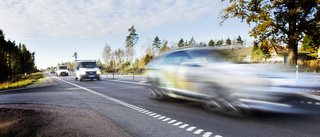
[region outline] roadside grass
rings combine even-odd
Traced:
[[[35,72],[37,73],[33,73],[26,75],[27,76],[20,74],[22,75],[15,76],[11,81],[7,81],[2,83],[0,83],[0,90],[13,89],[18,88],[22,88],[37,82],[39,81],[39,79],[43,78],[43,73],[45,72]]]

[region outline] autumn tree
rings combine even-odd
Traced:
[[[121,49],[119,49],[114,52],[115,60],[115,68],[117,69],[121,68],[122,62],[123,62],[123,58],[125,55],[124,51]]]
[[[246,0],[248,1],[240,0],[229,0],[230,6],[222,10],[220,14],[223,20],[222,22],[229,18],[233,18],[237,17],[243,21],[245,20],[249,25],[255,24],[251,31],[249,31],[250,36],[252,36],[257,39],[261,40],[261,39],[265,40],[268,38],[273,38],[286,43],[288,47],[289,51],[288,56],[288,64],[297,64],[297,49],[298,43],[302,38],[304,33],[307,33],[312,30],[316,25],[311,22],[319,21],[320,17],[320,0]]]
[[[107,44],[106,43],[103,51],[103,58],[105,63],[105,67],[109,67],[110,65],[111,58],[112,52],[110,46]]]
[[[227,46],[231,45],[232,42],[230,38],[229,37],[226,41],[226,45],[229,45]]]
[[[162,53],[167,51],[171,49],[168,47],[168,41],[165,41],[162,47],[161,47],[159,52]]]
[[[140,64],[140,66],[143,67],[148,64],[150,60],[155,56],[147,54],[141,59]]]

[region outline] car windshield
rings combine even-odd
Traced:
[[[80,62],[80,68],[95,68],[97,66],[96,63],[97,62]]]
[[[191,55],[192,61],[203,61],[218,62],[225,61],[224,57],[219,53],[221,51],[209,49],[200,49],[196,50],[192,50],[187,52]]]
[[[67,69],[67,66],[59,66],[59,69],[62,70]]]

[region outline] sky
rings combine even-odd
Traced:
[[[77,51],[78,59],[94,59],[103,61],[102,53],[106,44],[110,46],[113,51],[119,49],[125,49],[125,39],[129,34],[128,30],[133,24],[140,39],[134,48],[135,58],[141,58],[146,52],[146,47],[151,44],[157,35],[162,41],[167,40],[169,45],[176,44],[181,38],[188,41],[193,37],[197,43],[203,42],[208,43],[211,39],[215,41],[230,38],[232,41],[240,35],[244,41],[250,46],[254,39],[247,34],[250,29],[249,25],[239,19],[227,19],[221,27],[220,23],[222,20],[219,16],[220,11],[229,5],[228,2],[222,2],[219,0],[0,0],[0,29],[4,32],[6,40],[9,40],[24,44],[30,52],[35,52],[35,61],[38,69],[44,69],[48,67],[55,66],[59,63],[73,61],[72,55]]]

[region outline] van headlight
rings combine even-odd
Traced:
[[[79,72],[81,75],[85,75],[87,73],[85,71],[81,71]]]
[[[99,75],[101,74],[101,71],[99,71],[95,72]]]

